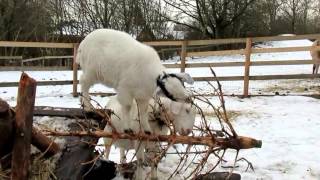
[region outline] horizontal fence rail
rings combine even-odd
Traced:
[[[56,59],[71,59],[74,57],[72,56],[44,56],[40,57],[32,58],[22,60],[23,63],[28,62],[43,60]]]
[[[307,74],[272,75],[250,75],[250,66],[269,66],[292,65],[301,65],[314,64],[315,62],[309,59],[285,60],[267,60],[251,61],[251,54],[262,53],[271,53],[292,52],[301,51],[320,50],[320,46],[287,47],[275,48],[256,48],[252,47],[252,43],[256,42],[271,41],[296,40],[303,39],[320,39],[320,34],[311,34],[307,35],[285,36],[256,37],[248,38],[210,39],[212,40],[180,40],[143,42],[151,46],[164,47],[160,52],[172,50],[180,52],[180,62],[175,64],[169,63],[163,63],[166,68],[178,68],[182,72],[184,72],[186,68],[197,68],[220,67],[244,67],[244,76],[224,76],[216,77],[220,81],[244,81],[244,96],[248,95],[249,80],[265,80],[288,79],[305,79],[320,78],[319,75]],[[62,67],[58,66],[48,67],[26,66],[16,67],[0,67],[0,71],[5,71],[14,70],[21,71],[30,70],[34,71],[41,70],[68,70],[73,69],[73,80],[61,81],[39,81],[38,85],[42,86],[55,85],[73,85],[73,95],[78,96],[77,87],[78,82],[77,75],[79,67],[75,62],[77,49],[79,44],[75,43],[59,43],[37,42],[20,42],[0,41],[0,47],[47,48],[62,48],[73,49],[73,55],[69,56],[47,56],[24,59],[22,56],[0,56],[0,60],[12,59],[21,60],[21,66],[23,63],[41,60],[56,59],[73,59],[73,63],[72,67]],[[234,55],[244,55],[239,61],[231,62],[218,62],[196,63],[188,63],[186,57]],[[210,51],[191,52],[191,50],[208,48],[211,45],[235,44],[239,43],[246,44],[246,49]],[[212,77],[193,77],[195,81],[214,81],[216,78]],[[18,82],[0,82],[0,87],[18,86]],[[175,48],[166,48],[172,46]]]
[[[22,56],[0,56],[0,60],[21,60],[22,58]]]
[[[41,42],[22,42],[14,41],[16,42],[10,41],[0,41],[0,47],[15,47],[38,48],[73,48],[75,45],[75,43],[59,43]]]
[[[316,78],[320,78],[320,74],[315,75],[313,74],[291,74],[289,75],[265,75],[253,76],[249,76],[249,80],[272,80],[291,79],[305,79]],[[216,78],[214,77],[193,77],[194,81],[200,82],[201,81],[214,81],[217,79],[220,81],[243,81],[244,77],[245,76],[220,76]],[[60,81],[37,81],[37,85],[40,86],[46,86],[65,85],[71,85],[73,84],[73,80],[62,80]],[[0,87],[17,87],[19,84],[19,82],[0,82]],[[79,81],[77,81],[78,85]]]
[[[58,85],[72,85],[73,83],[73,81],[71,80],[65,80],[63,81],[37,81],[37,86],[43,86]],[[0,85],[0,87],[12,87],[19,86],[19,82],[1,82]]]

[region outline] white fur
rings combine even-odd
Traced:
[[[178,133],[184,135],[188,135],[192,130],[194,123],[195,119],[196,111],[195,107],[188,103],[175,102],[163,97],[160,101],[164,108],[167,115],[169,115],[173,121],[172,123],[174,127]],[[142,164],[144,160],[144,149],[147,149],[151,151],[150,158],[156,157],[156,152],[158,149],[157,143],[153,142],[148,142],[148,146],[144,142],[125,140],[120,140],[114,141],[110,138],[104,138],[105,146],[106,158],[108,158],[112,142],[115,146],[120,147],[120,155],[121,163],[125,163],[125,150],[136,149],[137,165],[137,170],[135,175],[136,179],[142,179]],[[158,114],[162,109],[158,103],[151,99],[149,103],[148,113],[149,117],[149,122],[153,133],[164,135],[168,134],[169,130],[167,126],[160,127],[155,120],[154,114]],[[115,96],[111,97],[108,103],[107,108],[113,110],[116,115],[111,115],[111,122],[118,132],[124,132],[123,126],[123,122],[118,118],[122,118],[121,110],[122,106],[121,105]],[[134,101],[134,105],[130,112],[130,116],[137,120],[130,124],[133,126],[130,128],[136,132],[139,132],[138,111]],[[157,164],[152,163],[151,174],[152,179],[157,179]],[[105,131],[111,133],[112,129],[108,124],[105,128]]]
[[[320,51],[318,50],[311,50],[310,53],[311,56],[313,61],[314,61],[315,64],[313,66],[313,72],[311,73],[315,74],[318,74],[320,59]],[[313,46],[319,46],[320,44],[319,40],[315,40],[312,45]]]
[[[150,47],[137,41],[128,34],[124,32],[108,29],[99,29],[88,34],[84,40],[80,44],[78,49],[76,62],[79,63],[83,71],[80,81],[82,94],[82,102],[86,110],[92,108],[89,96],[89,88],[96,83],[100,83],[113,88],[117,91],[119,103],[123,106],[122,113],[125,119],[130,119],[129,113],[134,99],[136,100],[140,112],[142,128],[145,132],[152,132],[147,119],[148,102],[155,92],[157,87],[156,80],[158,76],[164,74],[165,68],[161,63],[160,59],[156,51]],[[185,101],[191,94],[185,89],[177,78],[170,77],[164,81],[165,85],[170,93],[179,101]],[[189,83],[193,82],[192,78],[187,74],[180,73],[179,76],[185,81]],[[128,127],[123,127],[128,131]]]

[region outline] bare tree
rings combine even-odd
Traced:
[[[186,26],[202,33],[207,37],[214,38],[224,38],[226,29],[239,19],[246,12],[247,8],[255,2],[255,0],[223,0],[219,1],[213,0],[177,0],[179,1],[171,0],[164,0],[166,3],[175,8],[175,11],[177,11],[175,18],[170,20],[178,24],[182,24]]]

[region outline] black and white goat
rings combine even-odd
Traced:
[[[159,102],[153,99],[150,100],[149,105],[148,111],[149,123],[151,127],[153,133],[158,134],[165,135],[169,133],[169,128],[166,124],[173,126],[177,133],[184,135],[188,135],[192,130],[195,120],[196,112],[197,112],[195,107],[189,103],[176,102],[164,97],[161,97]],[[112,144],[120,148],[120,162],[123,163],[125,162],[125,150],[134,149],[136,150],[137,165],[137,169],[135,175],[135,179],[142,179],[142,165],[145,159],[145,148],[152,153],[148,153],[151,157],[155,157],[156,153],[154,152],[158,151],[158,144],[154,142],[148,142],[148,145],[144,142],[127,140],[119,140],[113,141],[112,138],[104,138],[105,146],[105,150],[106,158],[108,159],[110,151],[110,148]],[[124,132],[123,125],[123,120],[119,120],[123,117],[122,112],[122,106],[118,100],[115,96],[111,97],[107,105],[107,109],[112,109],[115,115],[111,115],[111,122],[112,124],[118,132],[122,133]],[[131,123],[131,129],[136,132],[140,132],[139,115],[138,110],[135,102],[134,102],[132,108],[130,112],[130,116],[134,118],[134,123]],[[157,179],[157,164],[151,163],[151,179]],[[164,123],[167,121],[161,112],[163,112],[172,119],[172,123]],[[112,128],[108,125],[103,129],[107,132],[112,133]]]

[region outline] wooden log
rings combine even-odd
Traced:
[[[22,73],[19,86],[18,93],[16,113],[16,117],[14,125],[15,125],[14,142],[12,154],[12,160],[11,179],[18,180],[24,180],[28,179],[28,171],[30,162],[31,136],[32,132],[33,112],[35,99],[36,89],[36,81],[28,76],[26,73]]]
[[[43,157],[48,158],[56,154],[60,151],[60,149],[59,145],[44,135],[38,130],[36,128],[32,128],[32,133],[31,144],[33,145],[42,152],[44,153],[43,156]]]
[[[12,151],[13,141],[12,142],[13,136],[13,126],[14,114],[11,110],[8,104],[4,101],[0,99],[0,161],[2,170],[5,170],[10,168],[11,164],[11,159],[10,152]]]
[[[105,117],[100,114],[102,113],[96,113],[99,111],[104,111],[108,113],[111,113],[107,110],[97,110],[97,112],[87,111],[82,110],[84,109],[76,108],[71,108],[57,107],[41,106],[38,106],[34,107],[34,115],[37,116],[54,116],[71,118],[76,119],[74,118],[83,119],[94,119],[99,121]]]

